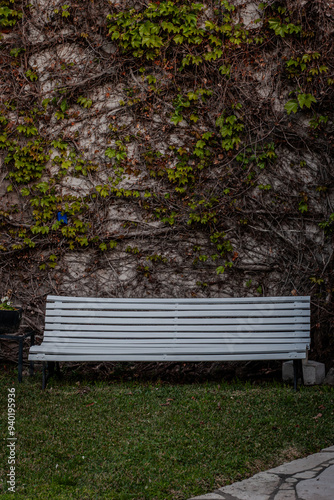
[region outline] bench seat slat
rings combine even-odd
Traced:
[[[210,354],[239,353],[244,354],[249,352],[253,353],[272,352],[305,351],[306,347],[306,343],[282,344],[229,344],[224,345],[218,344],[213,344],[209,346],[200,344],[196,346],[192,344],[186,344],[182,346],[174,345],[153,346],[151,345],[147,346],[131,345],[133,344],[118,346],[105,346],[101,347],[80,345],[71,345],[55,343],[50,343],[47,345],[43,345],[31,348],[31,352],[47,352],[51,354],[61,353],[80,354],[95,354],[99,355],[104,354],[150,354],[155,355],[171,353],[186,354]]]
[[[67,362],[71,361],[76,362],[87,361],[98,362],[117,361],[140,362],[178,361],[179,362],[197,362],[206,361],[210,362],[217,361],[231,361],[270,360],[305,359],[305,352],[296,352],[287,352],[270,354],[266,353],[261,353],[261,357],[257,354],[233,354],[197,355],[146,355],[148,354],[132,355],[126,354],[120,355],[112,354],[114,355],[104,354],[100,355],[84,354],[73,354],[69,355],[57,354],[47,354],[41,353],[29,355],[29,360],[36,361],[52,361]]]

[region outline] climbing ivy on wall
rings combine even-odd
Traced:
[[[0,256],[4,262],[32,261],[37,277],[48,275],[56,289],[61,280],[62,258],[70,251],[95,253],[97,261],[105,255],[124,252],[137,263],[137,273],[149,287],[163,270],[173,266],[173,252],[153,243],[159,230],[177,245],[185,242],[183,267],[198,273],[196,293],[208,293],[210,283],[222,283],[223,275],[237,276],[252,293],[265,293],[261,278],[251,280],[244,273],[240,260],[243,240],[266,233],[273,246],[284,243],[283,220],[297,220],[300,227],[312,222],[322,232],[327,243],[332,233],[332,213],[326,201],[331,192],[333,176],[330,168],[323,167],[313,185],[306,188],[302,173],[309,168],[304,153],[310,150],[323,157],[323,165],[328,165],[333,153],[333,46],[330,40],[332,12],[321,2],[270,1],[252,4],[253,18],[247,21],[247,3],[214,0],[204,3],[174,0],[140,3],[69,2],[65,4],[46,2],[39,9],[33,5],[0,0],[0,23],[2,30],[1,64],[0,141],[2,163],[3,195],[0,208]],[[333,285],[329,277],[319,277],[322,272],[301,246],[296,257],[309,270],[300,282],[298,293],[308,292],[327,293]],[[135,212],[140,223],[128,218],[113,231],[103,220],[107,218],[110,207],[124,207]],[[280,169],[280,161],[288,151],[297,161],[298,170],[281,184],[272,180]],[[94,128],[99,117],[104,125],[102,141]],[[65,184],[86,186],[84,192],[65,189]],[[284,255],[280,250],[276,267],[284,266]],[[92,151],[88,153],[82,145],[90,142]],[[127,242],[139,234],[140,243]],[[323,208],[313,212],[317,202]],[[109,110],[108,103],[112,96],[114,100]]]

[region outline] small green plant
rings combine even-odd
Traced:
[[[0,11],[0,26],[5,27],[13,27],[17,22],[19,20],[22,18],[23,14],[22,12],[12,9],[10,6],[11,3],[14,3],[14,0],[4,0],[1,2]]]
[[[63,17],[67,18],[66,17],[70,16],[70,12],[68,10],[70,7],[70,5],[66,5],[66,4],[62,6],[62,17]]]
[[[317,76],[328,71],[328,67],[323,64],[318,64],[317,60],[321,57],[319,52],[308,52],[301,56],[296,56],[288,60],[286,64],[286,69],[289,75],[289,78],[293,78],[298,77],[302,74],[306,76],[306,81],[311,82],[315,76]]]
[[[311,119],[309,123],[309,127],[314,130],[318,129],[322,126],[324,126],[327,124],[328,120],[328,116],[320,115],[314,115],[312,119]]]
[[[12,292],[13,291],[9,290],[7,291],[7,295],[2,297],[1,299],[0,306],[0,310],[12,310],[10,311],[17,310],[17,308],[13,306],[12,305],[11,298]]]
[[[323,229],[326,235],[329,235],[334,232],[334,213],[332,213],[329,217],[327,221],[322,221],[324,222],[319,223],[319,227]]]
[[[15,57],[15,58],[19,56],[20,53],[25,52],[25,49],[21,48],[14,48],[10,50],[10,56]]]
[[[238,118],[234,113],[226,117],[225,112],[218,117],[216,121],[216,126],[219,127],[221,136],[224,138],[221,144],[223,149],[227,151],[234,149],[238,149],[241,141],[240,133],[244,130],[244,125],[241,118]],[[235,107],[235,109],[240,109],[241,105],[239,102]]]
[[[302,30],[302,28],[300,25],[296,25],[290,22],[289,17],[285,17],[283,22],[281,19],[277,18],[272,18],[268,20],[268,24],[270,29],[274,31],[276,35],[282,37],[283,39],[286,35],[293,34],[300,34]],[[279,9],[283,9],[280,6]],[[282,13],[283,15],[283,12],[279,12]]]
[[[38,76],[37,75],[33,70],[30,69],[25,73],[28,78],[32,81],[34,81],[38,80]]]
[[[45,167],[46,162],[49,160],[49,156],[44,153],[44,148],[41,139],[38,139],[33,142],[29,141],[23,148],[14,141],[8,148],[8,154],[4,160],[6,164],[13,167],[8,174],[8,178],[15,180],[18,183],[27,183],[32,180],[38,179],[41,177]]]
[[[316,103],[317,101],[315,97],[311,94],[310,93],[306,94],[299,91],[299,93],[297,90],[297,99],[292,99],[287,102],[284,107],[287,112],[288,116],[289,114],[290,116],[291,112],[296,113],[300,109],[298,108],[303,109],[304,107],[311,108],[312,103]]]
[[[79,96],[78,100],[77,98],[77,103],[84,107],[85,108],[90,108],[92,105],[92,100],[88,98],[82,97],[84,96]]]
[[[315,284],[321,285],[324,281],[324,279],[316,277],[317,276],[312,276],[314,277],[310,277],[310,281]]]

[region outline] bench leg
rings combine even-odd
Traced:
[[[294,390],[297,391],[298,376],[299,368],[299,360],[293,360],[293,364],[294,380]]]
[[[31,377],[34,373],[34,362],[32,361],[30,361],[29,368],[29,374]],[[34,346],[35,342],[35,334],[33,333],[31,333],[31,340],[30,345],[33,346]]]
[[[56,375],[58,376],[62,375],[60,373],[60,369],[59,362],[43,362],[43,378],[42,387],[43,391],[46,388],[47,382],[51,376],[54,376],[56,370]]]
[[[20,338],[19,342],[19,346],[18,365],[18,380],[20,384],[22,382],[22,378],[23,360],[23,338]]]
[[[43,362],[43,368],[42,385],[42,390],[45,390],[47,382],[47,362]]]
[[[55,362],[48,362],[47,364],[49,375],[48,373],[48,378],[52,376],[54,376],[55,370]]]
[[[301,381],[302,385],[304,385],[304,381],[303,368],[303,364],[302,360],[299,360],[299,365],[301,377]]]
[[[294,390],[297,391],[298,389],[297,387],[299,375],[300,375],[302,385],[304,385],[303,367],[301,358],[297,360],[293,360],[294,376]]]
[[[59,362],[55,362],[56,374],[58,378],[62,378],[61,377],[60,365]]]

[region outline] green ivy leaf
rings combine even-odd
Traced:
[[[61,101],[60,108],[62,112],[65,112],[68,108],[67,100],[65,99]]]
[[[315,98],[312,94],[299,94],[297,97],[300,106],[302,109],[305,105],[308,108],[310,108],[312,104],[317,102]]]
[[[176,125],[183,120],[183,119],[182,115],[180,115],[176,113],[171,117],[171,122],[175,124]]]
[[[288,115],[290,115],[292,111],[293,112],[296,113],[298,110],[298,101],[295,99],[291,99],[293,100],[289,100],[285,105],[284,108],[287,112]]]
[[[112,158],[116,157],[116,153],[117,151],[115,149],[107,148],[106,152],[105,150],[105,155],[110,158]]]
[[[183,42],[184,37],[181,35],[179,34],[174,37],[174,42],[180,44]]]
[[[225,272],[225,266],[220,266],[216,268],[216,271],[217,275],[222,274]]]

